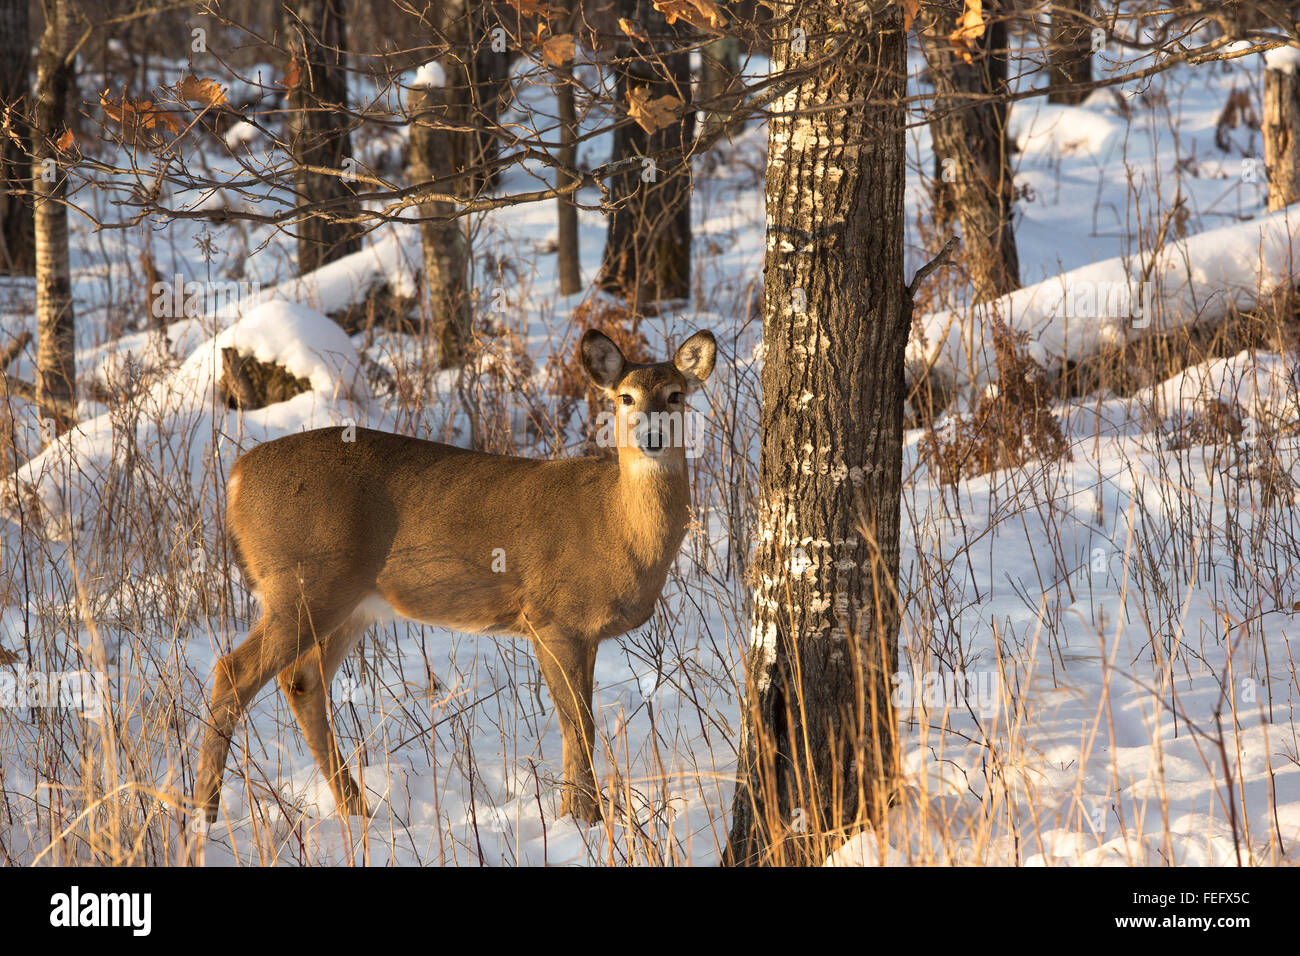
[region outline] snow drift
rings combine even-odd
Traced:
[[[144,473],[187,467],[196,486],[205,484],[204,471],[215,464],[224,470],[243,448],[293,431],[362,419],[367,407],[367,391],[358,353],[345,332],[319,311],[274,299],[252,308],[244,318],[198,345],[174,372],[142,393],[127,412],[113,411],[82,421],[18,470],[18,481],[36,492],[45,513],[75,526],[114,484],[109,477],[126,455],[151,457],[159,467]],[[220,385],[222,349],[232,347],[263,362],[280,365],[296,377],[310,381],[310,389],[285,402],[242,412],[227,408]],[[200,326],[198,320],[186,320],[167,330],[172,343],[191,342]]]
[[[1013,330],[1029,333],[1029,354],[1048,371],[1149,334],[1221,319],[1234,310],[1249,310],[1294,281],[1300,269],[1300,244],[1297,240],[1300,212],[1289,208],[1263,218],[1205,232],[1167,244],[1155,255],[1115,257],[1078,268],[967,309],[939,311],[922,316],[907,349],[909,377],[914,381],[928,369],[932,379],[945,388],[989,384],[997,375],[992,344],[994,320],[1001,318]]]

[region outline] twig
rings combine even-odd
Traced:
[[[30,342],[32,337],[30,331],[24,331],[11,342],[0,355],[0,372],[4,372]]]
[[[48,409],[63,420],[64,425],[77,422],[77,409],[76,402],[53,398],[48,395],[38,399],[36,384],[4,374],[0,374],[0,382],[6,394],[14,396]]]
[[[950,265],[950,257],[954,249],[961,239],[955,235],[950,237],[936,256],[919,268],[908,285],[906,290],[910,300],[914,298],[922,282],[941,266]]]

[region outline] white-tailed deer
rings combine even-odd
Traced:
[[[618,459],[537,460],[490,454],[358,428],[351,442],[340,427],[302,432],[259,445],[234,463],[227,485],[227,524],[247,582],[259,596],[263,615],[242,644],[220,660],[215,670],[211,712],[196,777],[196,802],[206,821],[215,821],[231,734],[254,695],[275,675],[342,812],[366,814],[365,800],[338,750],[328,716],[328,688],[337,669],[373,619],[387,613],[460,631],[529,637],[556,707],[563,736],[562,812],[591,821],[600,809],[594,774],[593,672],[598,643],[641,625],[649,618],[686,532],[690,494],[682,427],[667,436],[659,423],[684,421],[686,396],[710,375],[717,350],[712,334],[700,331],[681,345],[670,363],[629,364],[613,340],[591,329],[580,344],[581,362],[591,380],[616,402]]]

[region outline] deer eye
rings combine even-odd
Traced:
[[[684,394],[678,390],[670,394],[667,401],[671,404],[681,404],[684,400]]]
[[[628,394],[622,394],[619,396],[621,403],[625,406],[629,406],[634,404],[634,400],[632,396]]]

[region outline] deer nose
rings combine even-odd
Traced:
[[[634,429],[632,437],[635,445],[643,452],[652,455],[656,455],[663,451],[666,445],[664,434],[656,427],[652,427],[649,423],[643,423]]]

